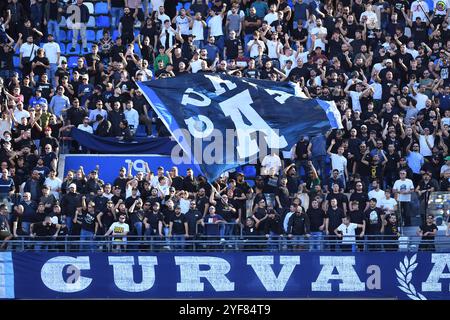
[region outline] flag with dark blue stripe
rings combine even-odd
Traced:
[[[248,79],[219,74],[202,74],[198,73],[184,76],[137,83],[140,89],[162,121],[179,144],[187,160],[193,162],[209,181],[213,181],[225,171],[247,163],[252,163],[272,150],[288,150],[298,141],[299,135],[313,136],[325,132],[331,128],[342,128],[341,118],[334,102],[315,99],[307,99],[293,83]],[[179,156],[176,151],[172,155]]]

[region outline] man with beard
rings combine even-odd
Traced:
[[[283,215],[284,211],[288,210],[290,204],[289,191],[287,187],[287,179],[288,178],[284,177],[280,179],[280,185],[277,187],[275,195],[275,207],[280,215]]]
[[[206,193],[204,188],[200,188],[196,196],[196,200],[195,201],[197,209],[202,213],[202,216],[204,216],[208,213],[208,209],[210,205],[209,202],[208,198],[206,197]]]
[[[145,229],[145,234],[146,236],[163,238],[163,222],[164,218],[161,213],[160,210],[160,204],[157,202],[155,202],[152,207],[152,209],[150,212],[146,212],[145,215],[143,222]]]
[[[315,199],[311,201],[311,206],[307,209],[307,214],[309,218],[310,224],[311,242],[310,251],[321,251],[323,248],[322,240],[323,242],[323,232],[325,229],[326,218],[327,218],[326,214],[319,206],[319,201]]]
[[[276,243],[283,238],[283,234],[284,232],[282,223],[281,216],[272,209],[268,213],[268,218],[265,225],[264,232],[265,235],[268,240],[268,245],[269,249],[273,251],[280,247]]]
[[[198,184],[193,174],[193,170],[190,168],[188,168],[186,172],[187,175],[186,176],[183,180],[183,190],[184,190],[190,193],[190,195],[193,195],[196,191],[197,193],[197,186]]]
[[[384,232],[384,211],[377,207],[377,200],[374,198],[370,199],[369,208],[364,212],[366,220],[366,233],[369,241],[380,241],[381,239],[380,235]],[[369,244],[369,250],[374,250],[376,251],[380,249],[380,244]]]
[[[334,230],[340,226],[343,222],[345,215],[342,209],[338,208],[338,203],[336,198],[332,198],[330,202],[330,206],[327,211],[327,217],[325,223],[325,228],[328,242],[330,241],[329,247],[331,251],[335,251],[336,245],[335,241],[337,240],[337,236],[335,235]]]
[[[230,239],[235,233],[235,227],[237,223],[240,223],[240,217],[237,210],[230,202],[229,196],[232,196],[232,192],[233,191],[229,190],[226,195],[220,196],[218,192],[212,193],[209,200],[210,204],[216,207],[216,211],[218,215],[222,216],[226,222],[224,235]],[[215,193],[221,198],[220,201],[216,201],[214,198]]]
[[[191,238],[195,239],[196,238],[203,233],[203,215],[196,207],[196,203],[193,199],[190,203],[190,207],[188,211],[185,215],[188,225],[188,232]]]
[[[113,104],[113,109],[108,112],[107,120],[111,123],[111,127],[110,134],[115,137],[120,136],[120,122],[124,120],[125,120],[125,115],[122,108],[121,109],[121,105],[120,101],[115,101]]]

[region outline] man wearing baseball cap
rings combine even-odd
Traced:
[[[68,187],[68,192],[62,197],[61,202],[61,208],[63,213],[66,217],[66,222],[69,235],[72,234],[73,218],[78,207],[81,207],[82,203],[82,199],[81,195],[77,191],[77,187],[75,183],[71,183]]]
[[[59,144],[58,139],[52,136],[52,131],[51,127],[47,126],[44,130],[44,136],[40,141],[40,147],[41,151],[40,154],[44,154],[45,150],[44,149],[45,145],[50,144],[52,147],[53,151],[57,154],[59,153]]]

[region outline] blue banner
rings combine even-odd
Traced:
[[[128,253],[118,254],[96,253],[12,253],[12,260],[5,254],[0,254],[0,298],[36,299],[81,298],[216,298],[388,298],[422,300],[433,299],[450,299],[449,289],[450,277],[450,253],[348,253],[275,253],[210,253]],[[14,284],[13,292],[10,284]]]
[[[128,168],[129,162],[133,163],[132,172],[133,175],[140,171],[145,171],[144,163],[147,162],[150,169],[156,174],[158,166],[162,166],[165,171],[169,171],[172,166],[177,166],[180,175],[185,175],[188,168],[192,168],[195,176],[200,173],[193,165],[182,162],[180,158],[173,159],[169,156],[149,155],[92,155],[68,155],[65,157],[64,168],[64,176],[66,176],[69,170],[78,170],[80,166],[82,166],[86,174],[95,169],[97,164],[99,167],[99,178],[103,180],[106,183],[112,183],[118,176],[120,167]],[[175,164],[173,160],[179,160]]]
[[[122,141],[114,137],[102,137],[74,128],[70,132],[71,137],[75,140],[82,146],[94,151],[107,154],[151,154],[170,155],[173,149],[177,144],[168,137],[154,138],[143,137],[141,138],[134,138],[134,140],[130,142]]]
[[[202,173],[211,181],[217,178],[222,172],[245,163],[249,163],[263,152],[269,150],[287,150],[298,141],[300,135],[312,136],[326,132],[329,128],[342,128],[340,114],[334,102],[304,98],[300,92],[300,88],[292,83],[238,78],[220,74],[196,74],[162,79],[138,84],[147,99],[174,137],[180,144],[185,152],[195,159]],[[209,149],[210,153],[205,155]]]

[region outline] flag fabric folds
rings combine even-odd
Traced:
[[[253,161],[257,158],[274,150],[289,150],[298,140],[300,135],[312,136],[325,132],[331,128],[342,128],[341,118],[334,102],[315,99],[308,99],[300,92],[300,88],[293,83],[268,81],[234,77],[222,74],[197,73],[178,77],[161,79],[155,81],[139,82],[138,86],[186,155],[190,158],[211,183],[225,171]]]

